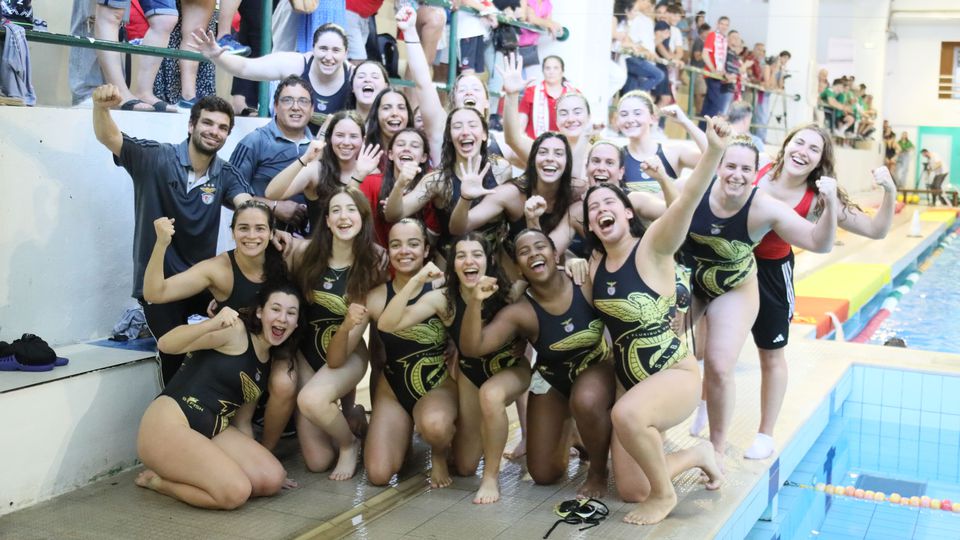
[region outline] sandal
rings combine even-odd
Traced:
[[[137,99],[131,99],[121,104],[120,107],[121,110],[130,111],[135,111],[148,112],[147,109],[138,109],[136,105],[148,105],[141,100]]]

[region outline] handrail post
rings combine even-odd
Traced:
[[[692,71],[688,71],[688,99],[687,116],[692,119],[696,113],[695,108],[695,82],[700,75]]]
[[[272,18],[273,4],[272,0],[262,0],[261,27],[261,57],[270,53],[272,48]],[[261,81],[258,85],[258,108],[260,117],[269,117],[269,104],[270,94],[268,81]]]
[[[457,60],[458,56],[458,48],[459,43],[457,39],[457,35],[458,19],[456,10],[450,10],[450,17],[448,53],[448,62],[447,85],[446,89],[448,93],[452,92],[453,87],[457,76],[458,64]],[[432,59],[427,60],[432,62]]]

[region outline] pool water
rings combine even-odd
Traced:
[[[946,244],[942,252],[922,274],[919,280],[909,293],[905,294],[889,317],[883,322],[869,342],[875,344],[882,344],[891,337],[899,337],[905,340],[908,348],[953,353],[960,353],[960,312],[956,311],[960,303],[960,241]]]

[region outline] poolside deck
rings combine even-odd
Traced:
[[[426,538],[540,538],[554,522],[553,505],[573,497],[586,472],[574,458],[565,481],[553,486],[534,486],[519,463],[507,462],[501,476],[503,498],[500,503],[481,507],[470,503],[480,477],[458,478],[450,488],[432,491],[426,487],[424,470],[429,464],[425,446],[417,440],[403,475],[394,486],[378,489],[367,484],[362,474],[350,482],[334,482],[305,470],[294,441],[283,441],[278,454],[300,487],[270,499],[255,500],[235,512],[200,511],[133,485],[137,470],[126,471],[56,499],[0,518],[0,536],[7,538],[324,538],[369,538],[373,539]],[[611,516],[595,528],[580,532],[578,527],[560,524],[550,538],[711,538],[720,534],[741,537],[722,527],[741,508],[780,456],[761,461],[743,460],[742,451],[751,443],[759,421],[760,369],[753,343],[747,343],[737,367],[737,409],[725,462],[727,481],[720,491],[705,492],[691,473],[676,479],[680,502],[672,516],[657,526],[637,527],[620,522],[630,507],[611,496],[606,499]],[[776,436],[779,449],[792,440],[852,363],[866,363],[921,370],[960,373],[960,356],[956,355],[805,339],[812,327],[795,324],[792,343],[786,352],[792,375]],[[837,262],[863,262],[895,266],[925,239],[908,237],[912,207],[896,215],[894,227],[886,239],[877,243],[841,233],[842,244],[829,255],[799,254],[797,261],[798,280]],[[689,447],[704,439],[689,436],[686,422],[666,433],[669,448]],[[923,222],[923,237],[938,234],[935,222]]]

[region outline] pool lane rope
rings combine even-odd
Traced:
[[[893,493],[888,496],[882,492],[862,489],[851,486],[844,486],[819,483],[815,485],[809,485],[790,481],[786,481],[785,486],[794,487],[822,492],[829,496],[853,498],[876,503],[888,503],[901,506],[945,511],[960,514],[960,501],[956,505],[948,499],[938,499],[925,496],[920,497],[916,496],[908,497]]]
[[[918,271],[910,274],[906,277],[903,284],[896,288],[886,297],[878,311],[863,328],[859,334],[849,341],[856,343],[865,343],[870,340],[882,324],[894,310],[903,296],[910,291],[919,279],[921,273],[927,270],[937,256],[942,252],[944,248],[952,243],[957,236],[957,231],[955,230],[943,237],[931,255],[922,263],[918,267]]]

